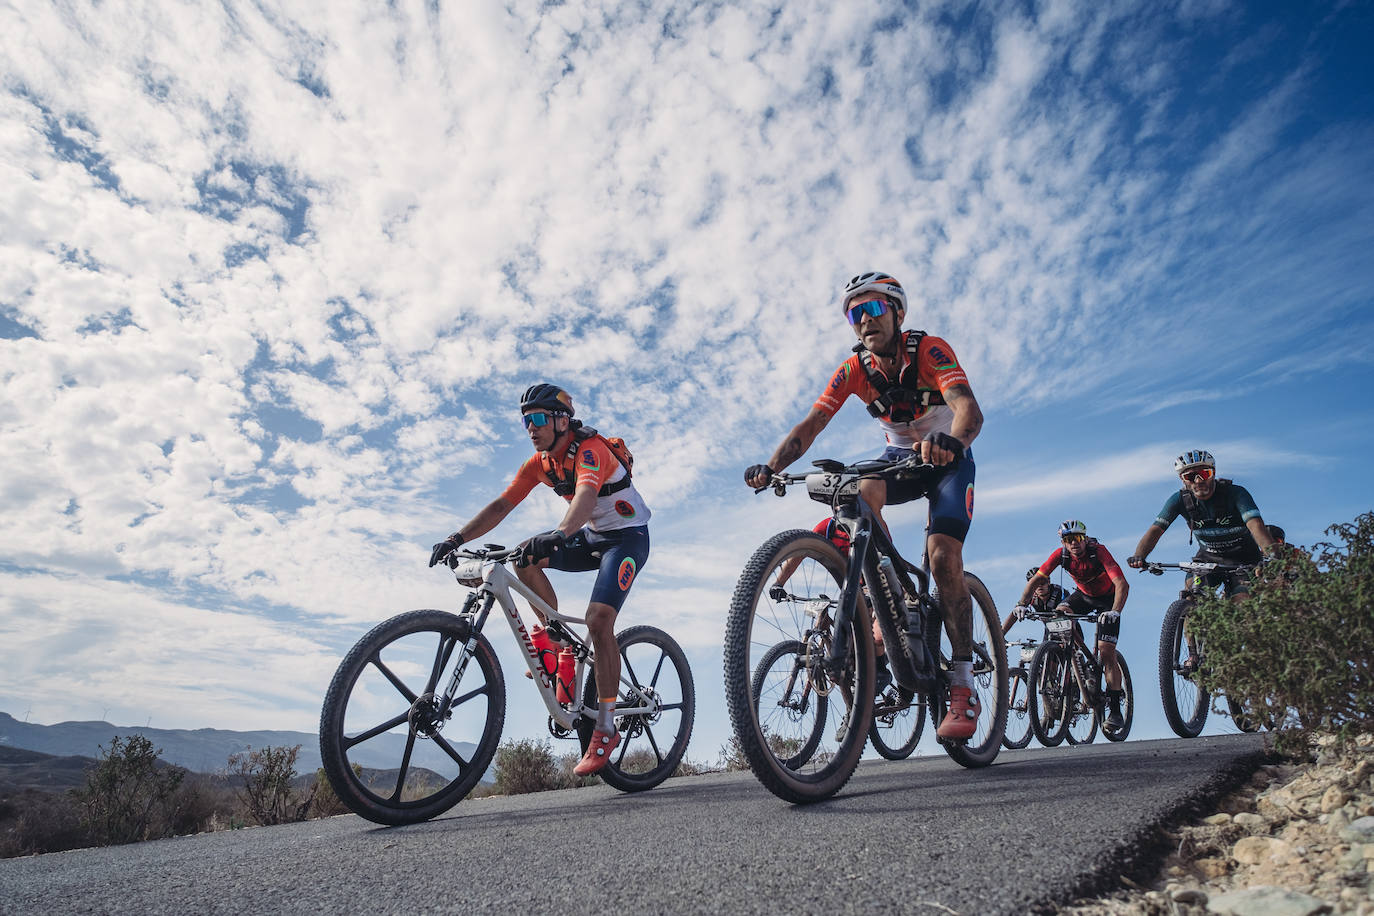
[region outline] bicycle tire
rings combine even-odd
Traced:
[[[1123,728],[1114,731],[1105,727],[1105,715],[1103,721],[1102,734],[1110,741],[1118,742],[1123,741],[1128,737],[1133,723],[1134,705],[1134,696],[1130,670],[1125,658],[1118,652],[1118,661],[1121,667],[1123,696],[1122,700]]]
[[[866,603],[858,599],[845,636],[849,640],[847,660],[838,682],[827,680],[827,693],[839,692],[848,707],[833,740],[813,754],[797,769],[786,767],[783,761],[796,755],[796,748],[773,748],[753,702],[751,676],[759,659],[781,639],[808,640],[807,614],[839,599],[848,563],[830,541],[809,530],[793,529],[772,536],[750,557],[733,593],[725,631],[723,669],[726,701],[738,746],[759,782],[780,798],[793,803],[810,803],[833,796],[850,780],[866,744],[873,703],[875,676],[873,642]],[[768,594],[781,566],[794,557],[800,564],[788,581],[788,599],[774,603]],[[815,674],[829,678],[822,665]]]
[[[785,640],[772,647],[760,660],[751,679],[751,693],[764,728],[772,734],[793,733],[792,739],[805,735],[799,748],[782,762],[789,769],[797,769],[808,761],[822,740],[828,709],[828,698],[814,691],[806,674],[806,645],[798,640]],[[786,671],[775,671],[775,666],[784,659],[788,659]],[[811,712],[809,729],[804,723],[807,713]],[[800,689],[793,674],[802,679]],[[787,728],[788,722],[796,723],[799,727]],[[776,695],[780,686],[785,692],[780,696]],[[795,692],[799,696],[795,701],[791,697]]]
[[[975,693],[984,712],[979,716],[978,729],[969,741],[961,743],[944,743],[945,752],[957,763],[967,768],[980,768],[990,765],[1000,752],[1007,718],[1008,672],[1005,639],[1001,630],[1001,621],[992,598],[986,587],[977,576],[966,571],[964,576],[973,604],[972,636],[974,647],[974,677]],[[938,715],[942,720],[945,710],[945,694],[941,691]],[[987,716],[990,704],[992,715]]]
[[[695,698],[693,677],[685,654],[675,640],[660,628],[641,625],[625,629],[615,636],[621,659],[621,683],[618,697],[621,702],[629,702],[628,691],[623,682],[628,678],[636,691],[656,695],[662,703],[655,714],[618,717],[617,723],[622,739],[607,765],[597,774],[609,785],[623,792],[645,791],[658,785],[673,774],[684,756],[694,725]],[[600,701],[593,666],[589,666],[583,696],[584,707],[595,709]],[[585,753],[596,723],[584,717],[577,726],[580,748]],[[665,752],[661,747],[657,734],[672,733]],[[644,683],[645,672],[651,672],[648,682]],[[665,663],[671,665],[672,672],[666,670]]]
[[[1259,731],[1263,724],[1261,720],[1249,714],[1241,703],[1227,696],[1226,700],[1230,717],[1237,728],[1244,733],[1254,733]]]
[[[486,772],[498,746],[505,717],[505,685],[499,662],[489,642],[480,633],[458,694],[443,715],[434,706],[432,694],[456,652],[472,633],[469,619],[436,609],[405,612],[375,626],[347,653],[330,682],[320,717],[320,752],[325,773],[338,798],[351,810],[374,823],[397,825],[422,822],[449,810],[466,796]],[[398,736],[395,729],[404,727],[405,744],[389,796],[374,791],[383,775],[390,784],[390,770],[369,777],[362,761],[368,742],[379,742],[366,750],[384,755]],[[450,780],[445,770],[413,766],[418,738],[433,742],[457,769]],[[430,655],[428,679],[422,691],[414,691],[398,673],[417,659],[425,660]],[[466,759],[451,738],[461,727],[478,735]],[[394,704],[397,697],[407,702],[398,715],[386,720],[373,708]],[[438,775],[440,784],[432,784],[428,774]]]
[[[1162,703],[1167,722],[1176,735],[1185,738],[1196,737],[1201,731],[1209,714],[1210,700],[1208,692],[1196,679],[1196,673],[1186,674],[1180,670],[1188,652],[1184,626],[1190,603],[1181,597],[1170,605],[1163,618],[1158,655],[1158,672]],[[1202,646],[1197,651],[1202,656]]]
[[[1032,729],[1038,741],[1045,747],[1054,747],[1063,742],[1067,728],[1067,719],[1063,713],[1063,678],[1065,663],[1063,648],[1056,643],[1046,642],[1038,648],[1032,660],[1028,674],[1031,689],[1028,696]]]
[[[884,694],[885,705],[892,706],[905,702],[909,704],[899,710],[879,716],[879,703],[875,701],[874,713],[869,728],[869,740],[880,756],[893,761],[905,759],[912,754],[921,737],[926,719],[926,702],[921,698],[909,698],[906,692],[893,685]]]
[[[1007,720],[1002,741],[1004,747],[1010,750],[1024,749],[1029,743],[1033,735],[1030,722],[1028,694],[1029,690],[1025,668],[1018,667],[1009,671],[1008,710]]]

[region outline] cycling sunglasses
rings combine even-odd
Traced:
[[[1062,541],[1067,544],[1074,544],[1082,542],[1086,539],[1086,535],[1082,534],[1070,534],[1062,536]]]
[[[846,315],[851,325],[858,325],[862,320],[865,314],[872,317],[879,317],[889,310],[889,303],[885,300],[880,298],[862,302],[846,309]]]
[[[1202,467],[1185,471],[1180,474],[1181,479],[1189,483],[1196,483],[1208,480],[1214,476],[1215,472],[1213,468]]]
[[[548,425],[553,415],[551,413],[543,411],[538,411],[522,415],[523,426],[528,429],[529,427],[541,428]]]

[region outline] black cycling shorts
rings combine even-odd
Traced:
[[[1086,614],[1094,610],[1101,611],[1110,610],[1114,601],[1114,593],[1108,593],[1102,596],[1089,596],[1080,589],[1076,589],[1065,602],[1075,614]],[[1106,625],[1098,623],[1096,637],[1097,641],[1114,644],[1118,642],[1120,630],[1120,617],[1116,622]]]

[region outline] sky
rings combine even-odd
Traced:
[[[1204,447],[1297,544],[1374,507],[1368,452],[1374,445],[1374,62],[1374,11],[1363,3],[1251,4],[1226,0],[752,4],[673,2],[64,2],[8,0],[0,13],[0,710],[36,723],[99,719],[128,726],[315,730],[327,681],[349,647],[376,622],[413,607],[459,608],[464,594],[428,550],[502,490],[530,449],[518,420],[518,394],[535,381],[567,387],[582,418],[634,449],[636,483],[653,511],[652,550],[620,619],[664,627],[690,652],[699,700],[690,758],[710,763],[728,739],[720,650],[732,586],[753,550],[776,530],[814,524],[824,512],[801,494],[753,496],[741,480],[807,411],[854,341],[837,301],[844,280],[867,269],[893,273],[909,292],[908,326],[944,337],[958,354],[983,412],[974,518],[964,556],[1005,612],[1071,517],[1124,559],[1174,487],[1173,456]],[[1154,664],[1161,616],[1181,583],[1133,573],[1120,641],[1138,692],[1134,738],[1165,737]],[[875,422],[851,401],[802,459],[874,457],[884,444]],[[508,633],[491,629],[509,684],[507,738],[548,734]],[[563,501],[537,491],[486,539],[510,544],[558,523]],[[899,544],[920,544],[923,508],[888,510]],[[567,607],[587,600],[589,575],[553,578]],[[1162,560],[1191,555],[1178,524],[1154,552]]]

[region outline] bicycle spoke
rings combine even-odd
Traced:
[[[460,766],[460,773],[469,766],[470,761],[462,756],[455,747],[440,734],[437,733],[432,736],[432,740],[450,757]]]
[[[450,703],[448,708],[450,712],[457,709],[460,705],[480,695],[486,695],[490,693],[491,688],[489,683],[484,682],[483,685],[473,690],[468,693],[456,698]]]
[[[350,749],[355,746],[387,731],[407,721],[409,716],[409,709],[397,716],[354,737],[350,738],[346,736],[342,739],[342,746],[346,749]]]
[[[400,800],[406,777],[408,773],[411,758],[415,742],[415,733],[412,729],[408,736],[405,749],[399,770],[396,788],[390,799],[393,803]]]
[[[651,688],[656,686],[658,678],[662,671],[664,663],[667,659],[667,653],[661,653],[653,674],[649,682]]]
[[[661,763],[664,758],[653,735],[652,728],[646,723],[644,727],[644,733],[650,745],[654,752],[657,762]]]
[[[412,704],[418,699],[417,695],[408,688],[401,679],[390,670],[381,660],[379,654],[371,656],[370,661],[397,690]]]

